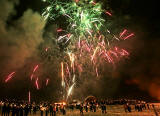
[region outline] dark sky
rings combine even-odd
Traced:
[[[116,69],[109,73],[112,77],[112,79],[108,79],[108,73],[104,74],[104,78],[99,81],[102,85],[98,88],[102,88],[101,92],[94,92],[96,88],[91,86],[87,88],[88,92],[83,92],[87,95],[91,94],[96,95],[100,97],[107,98],[127,97],[131,98],[151,100],[160,100],[160,73],[159,69],[160,63],[159,58],[160,60],[160,37],[159,39],[160,24],[158,16],[158,3],[153,0],[148,1],[144,0],[109,0],[107,3],[106,0],[101,0],[104,4],[104,9],[108,2],[111,11],[116,15],[117,20],[115,22],[120,23],[118,24],[125,27],[135,33],[135,37],[133,39],[126,42],[125,45],[131,52],[130,58],[118,64]],[[45,23],[38,18],[42,11],[45,6],[45,4],[39,0],[20,0],[19,3],[14,3],[8,4],[3,8],[10,9],[15,9],[15,11],[10,17],[4,15],[5,9],[0,9],[0,14],[2,14],[0,17],[0,24],[6,23],[4,27],[8,28],[12,31],[7,34],[13,34],[13,39],[17,42],[8,42],[13,41],[10,36],[6,36],[3,28],[0,28],[0,44],[1,48],[0,55],[0,66],[1,71],[0,78],[0,86],[1,92],[0,97],[3,98],[6,96],[12,98],[16,98],[17,95],[21,95],[20,99],[26,97],[28,91],[33,85],[25,86],[21,86],[29,83],[27,79],[21,79],[19,76],[19,80],[13,81],[8,85],[4,84],[4,77],[10,69],[10,67],[15,66],[15,64],[20,63],[25,64],[21,59],[17,61],[13,60],[14,64],[9,62],[16,57],[21,57],[25,59],[27,58],[27,64],[21,66],[16,66],[18,70],[26,69],[30,70],[30,67],[27,67],[28,64],[35,65],[38,58],[34,57],[31,57],[30,50],[34,54],[34,49],[38,47],[43,40],[43,36],[38,36],[42,34],[40,30],[41,30],[45,27]],[[60,80],[52,79],[55,81],[48,88],[44,88],[37,92],[34,88],[33,90],[32,88],[33,100],[37,95],[39,99],[47,100],[46,99],[56,98],[56,90],[54,90]],[[28,41],[30,42],[25,42],[23,46],[16,48],[8,46],[11,44],[15,44],[19,45],[18,38],[22,37],[31,38],[33,39],[20,40],[20,42]],[[18,75],[26,77],[26,71],[24,70]],[[34,30],[30,29],[30,27],[33,23],[36,24]],[[14,49],[28,49],[23,51],[18,52]],[[17,53],[9,54],[4,53],[5,49],[8,53],[14,51]],[[24,21],[28,21],[30,26],[27,25]],[[29,9],[33,9],[31,11],[25,12]],[[5,0],[3,0],[2,4],[5,4]],[[13,31],[15,26],[17,31]],[[3,40],[4,36],[8,40]],[[38,32],[34,33],[33,34],[33,30]],[[28,55],[20,55],[24,53]],[[34,12],[39,12],[35,15]]]

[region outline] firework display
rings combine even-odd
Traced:
[[[82,77],[85,78],[85,75],[90,75],[91,77],[100,78],[103,71],[102,69],[103,65],[114,65],[123,58],[128,58],[129,52],[121,47],[118,47],[118,43],[127,40],[135,35],[132,33],[126,29],[125,29],[117,34],[113,34],[111,30],[108,29],[106,25],[108,20],[107,18],[112,18],[113,14],[111,11],[106,10],[102,8],[102,4],[91,0],[44,0],[48,5],[44,10],[41,17],[44,17],[44,20],[50,20],[54,22],[54,23],[58,25],[56,31],[57,35],[54,40],[60,52],[56,57],[58,59],[57,62],[59,66],[57,70],[59,71],[59,76],[61,80],[62,92],[65,100],[69,99],[73,93],[74,89],[78,83],[77,80]],[[37,75],[38,71],[41,69],[42,65],[37,64],[32,66],[31,71],[29,76],[31,82],[33,81],[36,89],[39,90],[41,86],[39,75]],[[49,54],[50,56],[54,56],[52,52],[52,47],[45,46],[44,52],[46,52],[42,54]],[[6,84],[14,75],[15,77],[15,72],[11,72],[5,80]],[[51,82],[51,78],[45,78],[45,86],[47,87]],[[29,90],[28,100],[30,103],[31,97],[31,93]]]
[[[67,92],[66,98],[68,98],[71,94],[74,87],[76,83],[75,81],[76,76],[80,76],[81,74],[82,73],[88,71],[88,69],[92,67],[92,72],[96,72],[94,76],[98,77],[101,75],[99,74],[100,70],[99,67],[105,62],[109,63],[114,64],[118,61],[123,57],[127,56],[130,54],[124,49],[120,48],[115,45],[111,45],[114,43],[122,41],[127,39],[133,36],[134,34],[132,33],[128,35],[127,30],[128,29],[126,29],[117,36],[113,34],[104,26],[107,21],[102,17],[102,13],[112,17],[112,13],[106,10],[102,9],[102,5],[92,0],[80,0],[76,1],[70,0],[66,1],[54,0],[48,0],[49,5],[45,10],[42,15],[43,16],[45,20],[50,19],[56,22],[57,22],[58,19],[62,18],[67,23],[63,27],[59,27],[56,32],[60,35],[57,38],[57,44],[61,44],[66,48],[64,51],[68,57],[68,58],[61,63],[61,70],[62,86]],[[65,32],[65,34],[60,34],[58,33],[63,33],[61,32]],[[85,66],[88,65],[88,67]]]

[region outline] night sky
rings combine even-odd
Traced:
[[[60,89],[59,85],[61,80],[58,77],[57,79],[58,73],[57,67],[53,67],[58,64],[54,61],[53,65],[48,68],[47,63],[45,66],[46,61],[42,60],[43,56],[41,50],[44,46],[53,44],[49,39],[45,39],[50,35],[47,34],[53,32],[54,28],[51,22],[46,22],[42,20],[40,15],[45,7],[47,5],[39,0],[13,0],[1,0],[0,3],[1,4],[0,11],[0,56],[0,99],[6,97],[12,99],[16,98],[21,99],[27,99],[28,92],[30,89],[31,93],[32,99],[47,100],[58,100],[57,95],[59,95],[59,91]],[[106,67],[106,71],[107,72],[103,73],[104,77],[96,82],[94,86],[94,80],[88,82],[88,84],[83,84],[84,89],[77,92],[75,92],[75,97],[80,96],[79,100],[89,95],[93,95],[102,98],[125,98],[142,99],[150,101],[153,100],[160,100],[160,60],[160,44],[160,40],[159,35],[160,27],[158,5],[155,0],[150,1],[142,0],[100,0],[103,4],[104,9],[109,3],[109,11],[110,9],[117,18],[112,21],[117,24],[110,28],[121,28],[120,32],[125,28],[126,28],[135,33],[135,37],[123,43],[126,49],[130,50],[130,55],[128,59],[125,59],[118,63],[115,68],[108,70],[109,67]],[[42,88],[38,91],[37,91],[33,84],[31,84],[28,78],[32,70],[33,66],[41,62],[44,66],[43,70],[40,68],[41,74],[38,76],[48,76],[52,75],[49,86]],[[18,75],[12,79],[9,83],[3,83],[7,75],[14,70],[18,71]],[[42,78],[41,85],[43,85],[44,80]],[[36,57],[41,56],[42,58]]]

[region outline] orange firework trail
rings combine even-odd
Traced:
[[[64,77],[64,66],[62,61],[61,64],[61,71],[62,83],[61,83],[63,87],[65,86]]]
[[[70,59],[71,65],[72,70],[73,68],[73,73],[75,71],[74,68],[75,55],[74,54],[69,52],[68,54]]]
[[[11,80],[13,76],[15,73],[16,72],[13,72],[9,74],[5,81],[6,84],[9,80]]]

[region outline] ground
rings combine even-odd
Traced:
[[[132,106],[132,112],[130,113],[126,113],[124,110],[123,106],[121,105],[113,105],[111,106],[107,106],[107,112],[106,114],[102,114],[101,111],[102,110],[99,110],[95,113],[90,113],[92,112],[86,113],[84,111],[84,116],[155,116],[154,110],[153,109],[149,110],[148,109],[143,111],[144,112],[138,112],[134,110],[134,106]],[[79,110],[75,110],[73,111],[67,110],[67,112],[66,116],[80,116]],[[158,111],[160,116],[160,106],[156,106],[157,113]],[[59,113],[55,116],[63,116],[61,115],[63,114]],[[38,112],[36,116],[40,116],[40,112]],[[32,116],[31,114],[30,116]],[[43,116],[45,116],[44,114]],[[48,116],[50,116],[49,114]]]

